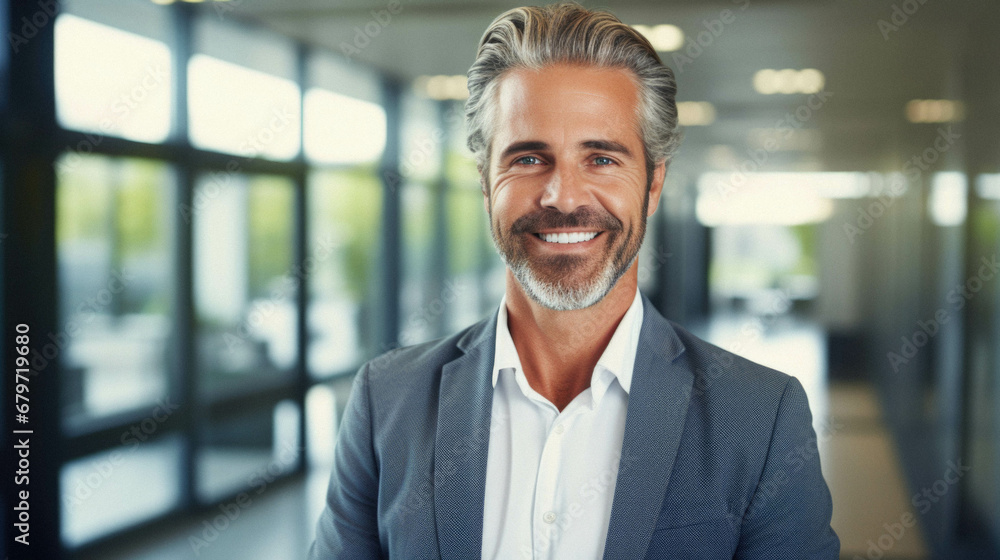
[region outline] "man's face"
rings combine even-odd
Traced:
[[[498,89],[496,116],[488,177],[492,180],[486,200],[491,224],[491,234],[501,256],[528,295],[541,305],[556,310],[581,309],[600,301],[631,266],[639,250],[645,231],[645,219],[656,209],[666,166],[658,163],[651,178],[647,175],[637,116],[638,90],[625,70],[556,63],[538,71],[518,69],[504,76]]]

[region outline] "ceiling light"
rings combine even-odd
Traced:
[[[961,101],[951,100],[932,100],[916,99],[907,103],[905,111],[907,120],[914,123],[930,123],[957,122],[964,120],[964,105]]]
[[[772,69],[762,69],[755,73],[753,83],[755,90],[760,93],[767,95],[775,93],[777,90],[777,86],[776,71]]]
[[[784,69],[778,71],[776,74],[776,88],[778,93],[787,94],[792,94],[798,91],[798,82],[797,78],[798,74],[794,69]]]
[[[753,78],[753,87],[759,93],[767,95],[778,93],[785,94],[803,93],[808,94],[816,93],[822,90],[825,83],[824,75],[818,70],[811,68],[801,70],[789,69],[776,70],[772,69],[763,69],[756,72]]]
[[[800,92],[808,94],[820,92],[823,88],[824,82],[824,76],[820,71],[810,68],[798,71],[796,78],[796,83]]]
[[[436,75],[434,76],[420,76],[414,80],[414,89],[420,94],[432,99],[441,100],[462,100],[468,98],[467,79],[466,75]]]
[[[715,119],[715,110],[713,105],[708,102],[677,102],[678,117],[678,121],[681,126],[703,126],[711,124]]]
[[[655,26],[637,25],[631,26],[646,38],[657,52],[669,52],[678,50],[683,46],[684,40],[684,35],[682,30],[677,26],[666,24],[660,24]]]

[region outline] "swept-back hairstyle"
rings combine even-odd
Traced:
[[[494,126],[496,94],[500,80],[508,70],[520,68],[539,69],[554,63],[573,63],[630,70],[639,90],[638,120],[648,175],[656,163],[664,161],[668,164],[680,141],[677,129],[676,84],[673,72],[663,63],[647,39],[609,12],[589,10],[576,3],[566,2],[540,7],[522,7],[509,10],[496,18],[482,36],[475,61],[468,72],[469,96],[465,105],[467,128],[467,145],[474,155],[486,187]]]

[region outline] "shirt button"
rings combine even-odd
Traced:
[[[554,427],[554,432],[557,434],[562,434],[565,430],[565,429],[564,425],[560,424]]]
[[[551,524],[552,523],[556,520],[557,516],[555,512],[551,511],[544,513],[542,517],[544,522],[547,523]]]

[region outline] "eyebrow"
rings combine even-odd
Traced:
[[[625,145],[615,141],[605,140],[585,140],[579,144],[581,148],[586,148],[618,153],[630,158],[634,157],[632,153]],[[520,141],[512,144],[505,148],[498,158],[503,160],[516,153],[526,151],[542,151],[550,149],[549,144],[541,141]]]

